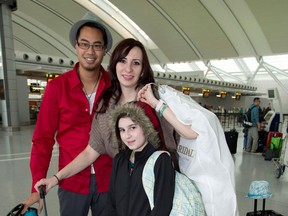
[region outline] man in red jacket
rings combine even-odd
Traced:
[[[82,19],[74,24],[70,31],[70,42],[76,49],[78,61],[74,68],[49,82],[45,91],[32,140],[33,143],[31,153],[30,166],[32,177],[32,192],[28,198],[24,201],[25,209],[35,203],[40,202],[38,210],[40,212],[42,208],[38,194],[33,187],[37,181],[46,177],[52,154],[53,147],[56,141],[59,147],[59,170],[63,168],[75,158],[88,144],[93,115],[103,91],[109,87],[110,83],[110,78],[108,74],[101,65],[103,58],[112,46],[112,38],[108,29],[102,24],[93,19],[93,15],[88,12]],[[107,155],[103,155],[89,167],[75,175],[59,182],[58,194],[59,198],[61,216],[68,215],[87,216],[90,208],[93,216],[98,216],[102,214],[106,201],[110,176],[105,171],[105,167],[111,168],[112,159]]]

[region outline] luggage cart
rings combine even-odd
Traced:
[[[281,174],[282,176],[285,170],[285,167],[288,166],[288,135],[287,133],[284,139],[282,144],[281,153],[279,158],[273,158],[272,160],[274,164],[276,167],[275,172],[275,176],[276,178],[280,178]]]

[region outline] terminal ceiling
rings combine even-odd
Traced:
[[[131,0],[91,0],[17,0],[17,10],[12,12],[12,20],[15,52],[32,53],[42,55],[61,57],[77,61],[75,50],[70,44],[68,39],[69,31],[73,23],[82,18],[88,9],[100,18],[109,28],[113,36],[114,42],[113,48],[121,40],[128,37],[132,37],[139,40],[145,45],[154,71],[165,72],[187,72],[192,75],[196,72],[203,71],[205,78],[209,79],[247,84],[253,84],[254,80],[260,79],[280,80],[288,77],[288,0],[282,0],[184,0],[178,1],[156,0],[143,0],[139,1]],[[38,66],[31,64],[18,64],[16,59],[16,67],[32,74],[36,72],[47,71],[46,65]],[[126,16],[135,23],[136,27],[123,20]],[[56,67],[50,71],[65,70],[67,68]],[[103,63],[108,65],[109,53]],[[141,35],[143,31],[146,36]]]

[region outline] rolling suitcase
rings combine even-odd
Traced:
[[[263,130],[261,131],[259,131],[258,147],[256,151],[257,152],[261,152],[261,153],[265,152],[267,139],[268,134],[269,133]]]
[[[24,204],[21,203],[14,207],[7,215],[8,216],[38,216],[37,209],[33,207],[29,207],[27,210],[24,214],[21,214],[21,213],[24,208]],[[43,200],[44,216],[48,216],[47,211],[46,203],[45,198],[45,186],[40,186],[39,188],[40,194],[40,198]]]
[[[237,151],[238,132],[236,131],[235,126],[236,122],[235,124],[235,117],[234,115],[233,122],[233,129],[229,130],[231,131],[226,131],[224,132],[226,141],[231,154],[235,154]]]
[[[225,136],[227,144],[231,154],[235,154],[237,151],[237,146],[238,136],[238,132],[234,129],[233,129],[229,131],[225,131]]]
[[[12,209],[7,215],[8,216],[38,216],[37,211],[37,209],[33,207],[29,207],[25,213],[23,214],[21,214],[21,213],[24,208],[24,204],[20,203],[22,204],[19,204]]]
[[[274,158],[279,158],[279,155],[281,151],[282,145],[282,141],[283,141],[282,137],[282,133],[278,132],[269,132],[268,134],[265,151],[264,155],[264,159],[269,161],[273,159]]]
[[[271,131],[268,133],[266,144],[266,149],[268,149],[270,147],[271,139],[273,136],[276,137],[281,137],[282,139],[283,134],[281,132]]]
[[[265,199],[263,199],[263,203],[262,210],[257,210],[257,199],[255,199],[254,202],[254,210],[253,212],[249,212],[245,215],[248,216],[283,216],[283,215],[276,212],[272,210],[265,210]]]

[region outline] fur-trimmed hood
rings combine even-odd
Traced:
[[[155,147],[153,148],[158,148],[160,140],[158,133],[155,128],[159,125],[159,122],[155,112],[147,103],[139,102],[133,102],[122,105],[117,106],[110,112],[109,119],[109,125],[112,130],[112,137],[113,143],[118,143],[119,150],[122,150],[126,148],[126,145],[122,141],[120,137],[118,127],[119,117],[129,117],[134,122],[138,124],[143,130],[147,140],[150,143]]]

